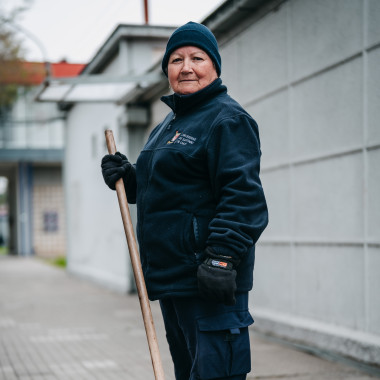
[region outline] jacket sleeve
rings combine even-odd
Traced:
[[[207,244],[219,255],[230,256],[236,260],[241,260],[247,252],[257,241],[268,223],[268,212],[265,197],[259,176],[261,151],[257,123],[248,115],[243,113],[234,117],[223,119],[214,129],[209,137],[207,148],[208,165],[210,176],[211,187],[216,201],[216,213],[209,226],[209,233]]]
[[[133,204],[137,203],[136,202],[137,189],[136,174],[136,165],[134,164],[129,171],[127,176],[123,177],[123,180],[127,198],[128,203]]]

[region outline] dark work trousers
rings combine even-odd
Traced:
[[[166,335],[174,365],[176,380],[245,380],[251,368],[249,335],[248,326],[252,324],[253,320],[248,310],[248,293],[236,294],[236,303],[233,307],[218,304],[195,297],[166,298],[159,301],[166,330]]]

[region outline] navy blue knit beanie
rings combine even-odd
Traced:
[[[205,26],[201,24],[193,22],[188,22],[188,23],[176,29],[171,36],[168,41],[162,63],[162,69],[167,77],[167,69],[169,58],[171,53],[180,47],[185,46],[197,46],[207,53],[214,63],[218,77],[221,73],[221,59],[218,48],[217,40],[211,31]]]

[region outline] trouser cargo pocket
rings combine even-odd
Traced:
[[[218,378],[249,373],[251,369],[250,346],[248,328],[254,321],[248,311],[235,311],[198,319],[197,360],[198,373],[201,380]]]

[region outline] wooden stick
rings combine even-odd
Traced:
[[[146,333],[155,377],[156,380],[164,380],[164,373],[163,369],[152,315],[143,274],[135,237],[128,204],[125,190],[123,180],[120,178],[115,185],[119,204],[123,223],[128,245],[131,260],[135,279]],[[105,137],[109,154],[114,154],[117,152],[112,130],[105,130]]]

